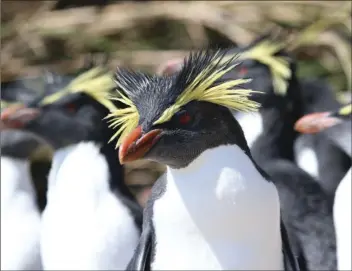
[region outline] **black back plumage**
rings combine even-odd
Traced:
[[[292,241],[292,246],[295,254],[299,256],[300,264],[304,266],[303,270],[336,270],[336,244],[333,220],[331,199],[324,192],[314,179],[309,175],[291,162],[283,160],[273,160],[266,163],[261,167],[268,173],[279,192],[283,220],[286,226]]]

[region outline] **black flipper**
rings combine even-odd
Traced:
[[[291,243],[290,245],[289,237],[284,224],[282,220],[281,221],[281,231],[282,245],[282,249],[284,260],[284,270],[289,271],[295,271],[304,270],[304,266],[300,266],[298,259],[294,254],[291,248]]]
[[[154,256],[154,239],[154,230],[152,218],[153,216],[153,207],[155,200],[159,199],[165,191],[166,183],[166,174],[164,174],[154,183],[151,195],[144,210],[143,217],[143,228],[139,243],[132,258],[126,268],[126,270],[131,271],[150,271],[151,267],[152,259]]]
[[[126,270],[134,271],[138,270],[139,271],[149,271],[150,269],[151,258],[152,250],[152,229],[151,220],[149,219],[145,219],[143,225],[143,230],[140,238],[139,243],[132,258],[126,268]]]
[[[262,167],[269,174],[279,193],[282,217],[282,220],[285,225],[286,234],[282,233],[283,248],[286,249],[285,241],[284,237],[288,235],[291,249],[298,260],[301,270],[336,270],[336,248],[335,231],[333,221],[331,198],[326,195],[318,183],[307,173],[291,162],[286,160],[271,160]]]

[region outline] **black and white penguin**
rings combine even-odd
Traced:
[[[223,76],[222,80],[236,79],[246,76],[254,79],[244,87],[258,90],[263,92],[267,95],[255,95],[254,99],[261,103],[261,109],[257,112],[234,112],[236,118],[244,131],[247,142],[251,150],[256,149],[252,154],[254,158],[260,165],[262,161],[267,161],[269,157],[277,159],[286,159],[294,162],[314,177],[328,194],[333,196],[337,185],[335,180],[339,180],[349,168],[349,158],[333,144],[320,136],[314,137],[310,135],[299,135],[293,128],[295,122],[305,114],[316,111],[331,110],[339,106],[331,89],[327,83],[319,79],[306,80],[297,78],[297,66],[294,57],[286,52],[278,40],[272,37],[272,32],[259,37],[244,48],[232,48],[228,51],[229,55],[238,52],[242,54],[243,61]],[[180,59],[175,59],[160,67],[159,74],[171,75],[179,72],[183,64]]]
[[[107,143],[112,134],[106,123],[102,120],[109,111],[90,96],[83,92],[77,93],[68,92],[62,94],[54,93],[54,98],[42,97],[48,102],[44,105],[36,107],[32,104],[31,110],[39,111],[33,119],[26,117],[27,108],[18,109],[7,118],[7,122],[15,121],[22,124],[22,128],[38,135],[47,141],[55,148],[52,166],[49,175],[47,197],[47,204],[42,216],[41,239],[41,246],[43,265],[44,269],[53,270],[70,270],[75,269],[98,270],[119,270],[124,269],[132,256],[139,239],[142,220],[142,211],[125,185],[123,178],[124,169],[116,159],[116,151],[112,142]]]
[[[1,225],[1,270],[42,270],[42,265],[40,253],[40,229],[41,217],[36,194],[30,172],[30,162],[28,158],[40,145],[39,139],[27,132],[13,130],[9,129],[4,131],[2,126],[0,139],[1,143]]]
[[[75,78],[73,75],[60,75],[50,71],[45,70],[42,75],[33,77],[26,77],[6,82],[1,82],[1,124],[6,128],[16,128],[16,123],[13,121],[9,123],[5,123],[8,115],[11,115],[12,111],[15,111],[23,107],[23,103],[27,104],[34,103],[34,104],[44,96],[59,91]],[[29,157],[30,171],[31,176],[28,176],[33,180],[39,205],[41,212],[45,208],[46,202],[47,178],[51,165],[53,150],[49,145],[44,142],[41,142],[42,144],[34,154]],[[25,113],[29,117],[31,113],[35,114],[35,111],[28,111]]]
[[[310,134],[319,132],[328,138],[345,152],[347,155],[352,156],[351,138],[352,124],[351,119],[352,105],[350,104],[341,108],[337,111],[311,113],[299,119],[294,127],[300,132]],[[337,243],[338,270],[351,270],[351,212],[351,189],[352,169],[350,168],[340,182],[336,190],[335,194],[333,211]]]
[[[174,76],[150,76],[121,69],[117,71],[116,77],[120,98],[129,108],[110,113],[113,123],[120,123],[123,127],[114,136],[120,136],[119,159],[121,163],[142,159],[148,159],[167,165],[166,178],[160,178],[154,186],[144,214],[143,229],[138,247],[127,269],[132,270],[191,270],[206,269],[253,270],[266,269],[270,270],[299,269],[295,258],[292,253],[284,225],[281,221],[279,196],[275,186],[253,160],[246,142],[242,129],[227,107],[240,110],[255,110],[259,105],[248,99],[252,92],[244,89],[234,89],[246,80],[231,80],[218,84],[214,84],[227,70],[233,68],[234,58],[224,62],[224,51],[205,51],[191,54],[178,74]]]

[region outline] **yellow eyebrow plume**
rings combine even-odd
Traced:
[[[284,96],[286,94],[288,86],[288,80],[291,78],[292,74],[290,67],[290,64],[287,58],[283,56],[274,55],[285,47],[287,43],[279,42],[275,42],[269,39],[265,39],[247,50],[243,52],[239,55],[239,60],[251,59],[255,60],[267,66],[272,74],[273,86],[274,92],[278,95]],[[227,61],[231,56],[224,58],[223,61]]]
[[[119,101],[128,106],[122,109],[117,109],[111,112],[106,118],[110,124],[109,127],[113,129],[120,126],[118,130],[112,137],[109,141],[110,142],[117,137],[119,137],[116,145],[116,149],[121,143],[123,138],[131,132],[138,124],[139,118],[139,114],[137,108],[129,98],[121,93],[118,94],[121,96],[110,96],[110,99],[113,100]]]
[[[351,115],[352,113],[352,104],[348,104],[350,105],[347,105],[343,107],[339,110],[339,115],[345,115],[343,116]]]
[[[44,98],[40,103],[41,105],[45,105],[53,103],[63,97],[69,94],[82,92],[87,94],[107,108],[111,111],[116,109],[115,105],[109,100],[109,93],[115,86],[112,73],[108,72],[101,67],[96,67],[80,75],[71,82],[64,88]]]
[[[247,98],[253,93],[261,93],[248,89],[239,88],[235,89],[233,88],[250,81],[250,79],[245,79],[229,80],[214,86],[214,83],[224,75],[235,67],[238,63],[230,65],[230,63],[238,56],[234,56],[226,62],[221,62],[223,56],[216,54],[213,61],[199,73],[197,77],[186,88],[176,100],[175,104],[174,104],[164,111],[160,118],[153,123],[154,125],[163,123],[170,120],[175,113],[183,106],[192,101],[204,101],[220,105],[235,110],[248,112],[249,111],[256,111],[261,105],[254,101]]]

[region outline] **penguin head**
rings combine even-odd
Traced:
[[[200,154],[207,149],[227,144],[236,144],[248,152],[248,148],[241,127],[233,117],[229,109],[246,111],[257,110],[260,105],[254,101],[250,101],[249,96],[254,92],[243,87],[249,81],[243,77],[237,80],[220,81],[221,77],[229,70],[238,64],[235,57],[225,61],[226,51],[215,50],[217,51],[204,51],[192,53],[185,61],[183,66],[179,73],[169,76],[151,76],[141,73],[119,69],[116,74],[116,82],[119,88],[116,99],[125,103],[128,107],[109,114],[112,127],[116,124],[122,125],[115,135],[120,137],[118,143],[120,164],[144,158],[176,168],[185,167]]]
[[[56,149],[85,140],[101,141],[105,140],[104,135],[107,139],[111,136],[103,132],[110,132],[110,129],[104,128],[103,118],[110,111],[98,101],[100,101],[104,100],[104,96],[108,90],[103,83],[101,91],[97,90],[99,94],[99,100],[94,99],[94,95],[90,95],[85,91],[80,91],[70,88],[70,86],[74,88],[78,78],[60,90],[46,92],[46,93],[33,101],[16,107],[10,107],[1,114],[2,123],[9,127],[26,130],[38,135],[46,141]],[[92,82],[86,77],[87,82],[79,82],[78,88],[82,89],[89,88]]]

